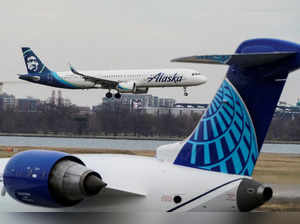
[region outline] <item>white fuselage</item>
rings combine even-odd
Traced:
[[[179,87],[194,86],[202,84],[206,82],[207,78],[196,71],[191,69],[160,69],[154,70],[118,70],[96,71],[79,71],[82,73],[97,78],[113,81],[120,83],[134,82],[137,88],[138,87]],[[87,89],[90,88],[106,88],[99,84],[95,84],[94,82],[88,81],[79,76],[69,71],[67,72],[56,72],[59,78],[77,88]]]
[[[199,211],[237,211],[236,192],[242,178],[248,178],[243,176],[225,174],[180,166],[154,158],[137,156],[115,155],[94,155],[77,155],[87,166],[100,174],[108,186],[97,195],[87,199],[72,207],[55,209],[28,205],[19,202],[13,199],[7,194],[0,197],[0,211],[106,211],[143,212],[147,211],[170,212]],[[130,192],[134,192],[138,195],[129,194],[127,195],[109,192],[110,188]],[[5,166],[8,159],[0,159],[0,171],[2,174]],[[174,203],[174,196],[180,196],[182,200],[180,203]]]

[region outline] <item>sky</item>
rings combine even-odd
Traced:
[[[189,97],[184,97],[182,88],[172,88],[150,89],[149,94],[161,97],[175,98],[177,102],[204,103],[209,103],[224,78],[227,67],[218,65],[170,63],[170,59],[198,54],[214,54],[233,53],[240,43],[247,39],[265,37],[283,39],[300,43],[299,15],[300,1],[296,0],[253,0],[249,1],[231,0],[222,1],[200,0],[179,1],[169,0],[89,0],[83,1],[61,0],[42,1],[38,0],[25,1],[21,0],[11,0],[2,2],[0,10],[0,23],[1,67],[0,82],[6,82],[3,89],[6,93],[13,94],[18,98],[30,96],[44,100],[49,97],[55,88],[29,83],[18,79],[16,74],[26,73],[25,66],[20,47],[25,46],[31,47],[47,67],[55,71],[65,71],[69,69],[67,65],[70,61],[74,67],[80,70],[179,68],[193,68],[208,77],[208,82],[203,85],[189,88]],[[90,106],[100,104],[107,90],[71,90],[61,89],[64,97],[68,98],[74,103],[81,106]],[[294,105],[300,96],[300,70],[290,75],[280,99]]]

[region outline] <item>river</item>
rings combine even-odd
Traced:
[[[110,149],[133,150],[154,150],[161,145],[173,143],[174,141],[147,140],[135,140],[113,139],[101,139],[79,138],[66,138],[44,137],[31,137],[9,136],[0,136],[0,145],[7,146],[22,146],[55,147],[60,147],[83,148],[95,149],[97,148]],[[277,153],[300,154],[300,144],[264,144],[261,152]]]

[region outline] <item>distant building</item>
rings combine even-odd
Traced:
[[[0,96],[0,110],[4,110],[15,109],[16,105],[16,99],[14,95],[10,95],[5,93],[2,93]]]
[[[17,108],[19,112],[35,112],[39,111],[40,106],[41,102],[39,99],[35,99],[31,97],[27,97],[29,98],[21,98],[17,100]]]
[[[62,96],[62,92],[59,90],[57,94],[56,93],[55,90],[53,90],[51,95],[52,96],[48,98],[46,102],[49,104],[53,105],[62,106],[71,106],[72,104],[70,99],[65,98]],[[57,98],[56,96],[57,95]]]
[[[202,115],[206,110],[208,104],[199,104],[177,103],[176,105],[176,100],[171,98],[161,98],[147,94],[142,95],[126,94],[122,94],[121,99],[109,98],[103,98],[103,103],[104,104],[92,107],[94,112],[102,107],[103,108],[108,107],[113,108],[117,105],[128,105],[132,111],[137,110],[141,112],[155,115],[170,114],[174,116],[197,114]]]
[[[167,98],[158,98],[157,96],[153,96],[149,94],[122,94],[121,98],[119,99],[111,98],[109,99],[105,97],[103,99],[103,104],[114,104],[119,103],[120,104],[132,106],[136,104],[138,101],[139,107],[173,107],[175,103],[175,99]]]
[[[157,115],[169,114],[175,116],[181,116],[185,115],[189,116],[193,114],[203,115],[206,110],[207,109],[191,108],[183,108],[175,107],[171,108],[165,107],[147,107],[145,108],[141,108],[142,112],[150,114]]]
[[[82,115],[88,115],[92,113],[91,109],[90,108],[90,107],[79,106],[75,107],[79,110],[79,114]]]

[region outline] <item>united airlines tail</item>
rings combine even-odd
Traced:
[[[26,67],[29,74],[42,74],[50,72],[50,71],[43,63],[35,54],[30,48],[26,47],[22,47],[22,50],[25,62]]]
[[[192,134],[184,144],[176,158],[174,164],[225,173],[251,176],[257,160],[274,112],[289,73],[300,67],[300,45],[285,41],[272,39],[254,39],[243,42],[236,51],[236,54],[228,55],[195,56],[175,59],[172,61],[185,62],[202,63],[225,64],[230,65],[225,79],[221,85],[206,112],[201,119]]]

